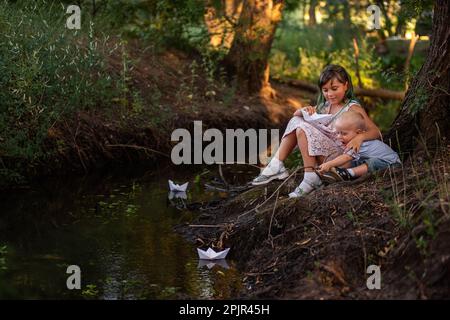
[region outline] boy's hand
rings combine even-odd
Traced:
[[[330,162],[325,162],[327,163],[324,163],[319,166],[319,171],[318,169],[319,173],[321,173],[328,172],[331,168],[332,166],[328,163]]]
[[[361,144],[364,142],[364,137],[361,135],[363,134],[357,134],[352,140],[348,142],[344,151],[344,153],[350,150],[352,148],[355,153],[358,153],[360,149]]]

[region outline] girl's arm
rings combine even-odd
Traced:
[[[355,153],[359,152],[361,144],[365,141],[378,139],[382,139],[382,136],[380,130],[367,114],[365,110],[359,105],[353,105],[349,108],[353,111],[360,113],[363,117],[365,121],[366,127],[366,131],[358,135],[347,144],[344,152],[349,151],[347,150],[353,149]]]
[[[320,173],[329,171],[331,169],[329,168],[341,166],[348,162],[348,161],[352,160],[352,157],[351,156],[346,154],[343,154],[330,161],[326,162],[319,166],[319,171]]]

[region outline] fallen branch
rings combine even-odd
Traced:
[[[272,213],[269,225],[268,236],[269,239],[271,239],[272,248],[274,247],[273,242],[273,238],[271,234],[271,232],[272,224],[275,213],[277,206],[277,204],[279,196],[279,189],[277,192],[277,196],[275,202]]]
[[[217,165],[219,166],[219,173],[221,178],[223,182],[229,190],[229,185],[227,181],[225,180],[222,170],[222,166],[221,164]]]
[[[377,89],[368,89],[357,87],[355,87],[354,90],[355,95],[360,96],[374,97],[376,98],[398,100],[403,100],[405,96],[405,91],[395,91],[381,88]],[[282,78],[284,79],[280,79],[280,82],[285,83],[293,87],[296,87],[308,91],[312,93],[318,93],[318,87],[308,82],[302,80],[294,79]]]
[[[128,148],[139,149],[143,150],[148,151],[162,155],[168,158],[170,158],[168,155],[162,152],[156,150],[141,146],[135,145],[116,144],[115,144],[107,144],[104,146],[109,147],[117,147]]]
[[[253,208],[241,214],[237,217],[236,221],[239,221],[240,218],[254,211],[258,212],[258,209],[268,202],[281,188],[284,184],[292,178],[298,171],[306,168],[310,168],[315,169],[315,168],[310,166],[306,166],[304,167],[299,167],[292,172],[277,188],[267,199],[260,204]]]
[[[227,227],[227,225],[220,224],[212,225],[191,225],[193,224],[189,225],[189,227],[204,228],[218,228]]]

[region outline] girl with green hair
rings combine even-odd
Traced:
[[[283,162],[297,146],[300,150],[305,168],[304,179],[297,188],[288,195],[292,197],[299,197],[312,191],[322,184],[319,176],[313,170],[324,162],[334,159],[345,151],[351,149],[358,152],[363,141],[377,139],[381,137],[380,131],[355,98],[351,77],[343,67],[338,65],[327,65],[321,73],[318,81],[319,95],[316,106],[308,106],[298,110],[294,113],[294,117],[290,120],[284,133],[279,148],[267,166],[252,182],[253,185],[262,185],[274,180],[283,180],[289,176]],[[363,116],[367,130],[344,145],[338,140],[332,126],[335,120],[344,112],[350,110],[357,112]],[[312,116],[314,113],[331,115],[323,120],[313,122],[305,120],[304,112]]]

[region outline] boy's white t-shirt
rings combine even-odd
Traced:
[[[397,163],[401,163],[398,154],[387,145],[379,140],[368,140],[370,141],[365,141],[361,144],[359,152],[355,153],[352,149],[345,153],[349,155],[355,160],[364,160],[370,158],[377,158],[385,161],[391,164]]]

